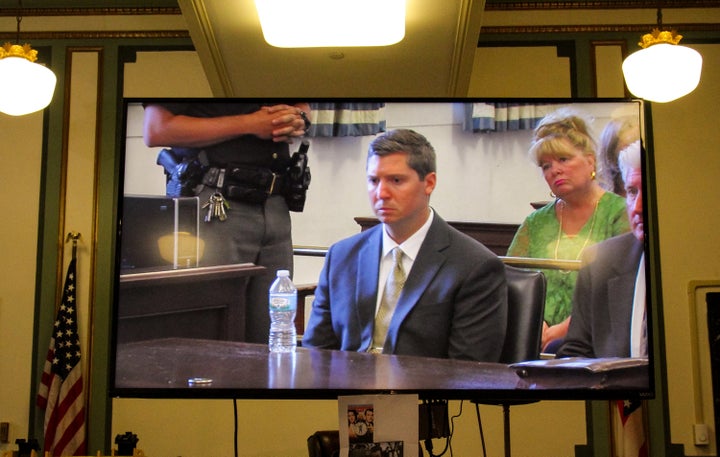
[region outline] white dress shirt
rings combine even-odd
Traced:
[[[646,298],[645,265],[644,254],[641,257],[635,284],[635,290],[633,302],[631,329],[631,357],[648,357],[647,346],[647,339]]]
[[[376,301],[376,314],[379,309],[385,285],[389,275],[393,266],[393,259],[391,251],[398,245],[403,252],[402,261],[406,279],[409,275],[420,248],[428,232],[433,220],[434,213],[431,208],[429,217],[422,227],[401,244],[399,245],[389,236],[384,225],[383,228],[382,255],[381,253],[378,280],[378,289]]]

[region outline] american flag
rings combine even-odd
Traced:
[[[76,260],[74,256],[68,267],[61,303],[57,313],[37,397],[37,405],[45,410],[43,450],[53,456],[66,455],[86,455],[85,411],[80,342],[78,332],[76,302]]]
[[[614,413],[613,428],[615,453],[613,454],[617,457],[648,457],[649,453],[648,446],[648,441],[646,436],[642,401],[638,399],[631,400],[619,400],[614,403],[613,407]]]

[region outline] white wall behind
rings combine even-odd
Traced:
[[[530,202],[549,200],[549,190],[538,169],[527,155],[531,131],[473,134],[462,130],[463,107],[461,103],[388,103],[386,107],[387,129],[411,128],[425,135],[437,151],[438,183],[431,199],[432,206],[445,220],[505,223],[520,223],[531,210]],[[352,218],[360,216],[373,216],[366,193],[365,163],[368,146],[375,136],[334,138],[312,138],[309,157],[312,179],[303,213],[292,213],[293,241],[296,246],[327,247],[338,240],[358,232],[360,228]],[[148,149],[142,141],[142,106],[132,104],[128,117],[125,171],[125,194],[164,194],[164,177],[161,167],[155,164],[158,148]],[[594,120],[593,127],[597,135],[610,117],[628,114],[628,104],[579,104],[576,108]],[[294,281],[299,284],[316,282],[323,259],[296,256]],[[299,145],[298,141],[290,147],[294,152]]]

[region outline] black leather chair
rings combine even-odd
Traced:
[[[529,360],[535,360],[539,358],[543,324],[546,292],[546,282],[544,274],[540,271],[515,267],[505,264],[506,279],[508,288],[508,314],[506,335],[502,352],[500,362],[508,364]],[[503,409],[503,421],[505,456],[510,457],[510,428],[509,409],[511,405],[524,404],[528,401],[515,401],[485,402],[481,400],[475,400],[476,406],[480,404],[501,405]],[[478,409],[478,421],[480,419]]]
[[[311,457],[338,457],[340,447],[339,440],[339,430],[327,430],[325,431],[317,431],[307,438],[308,454]]]
[[[505,265],[506,280],[508,287],[508,316],[506,336],[500,362],[508,364],[529,360],[539,359],[541,341],[546,292],[546,283],[544,275],[541,271],[526,269]]]

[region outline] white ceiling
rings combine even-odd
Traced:
[[[253,0],[178,0],[180,7],[212,88],[215,96],[240,97],[248,95],[264,97],[438,97],[461,96],[466,94],[480,30],[485,0],[407,0],[406,35],[400,43],[388,47],[287,49],[272,47],[264,41]],[[297,24],[297,34],[303,33],[303,24]],[[368,33],[373,33],[373,24],[368,24]]]

